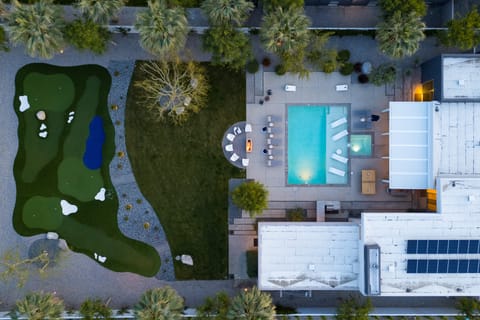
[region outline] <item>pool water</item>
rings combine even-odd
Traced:
[[[293,105],[288,107],[287,113],[288,119],[288,165],[287,184],[313,184],[317,185],[328,184],[344,184],[348,183],[348,163],[343,163],[330,158],[333,153],[348,157],[348,136],[343,137],[333,142],[332,136],[344,130],[348,130],[348,122],[342,123],[331,129],[331,123],[343,118],[348,119],[348,107],[344,106],[297,106]],[[343,176],[329,172],[331,167],[345,173]]]
[[[353,157],[370,157],[372,154],[372,136],[369,134],[352,134],[350,138],[350,155]]]

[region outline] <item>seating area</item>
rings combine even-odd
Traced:
[[[267,115],[266,119],[267,121],[267,125],[268,126],[264,127],[266,136],[266,148],[263,150],[266,155],[266,163],[268,167],[275,166],[281,164],[281,161],[275,159],[274,150],[279,149],[281,141],[276,137],[272,130],[275,126],[272,115]],[[277,133],[277,137],[279,136]]]
[[[225,157],[234,165],[240,168],[246,168],[249,164],[249,160],[247,157],[247,153],[251,152],[253,147],[253,143],[251,139],[247,139],[246,134],[252,132],[252,126],[244,121],[236,123],[229,128],[226,132],[223,139],[222,144],[223,149]]]

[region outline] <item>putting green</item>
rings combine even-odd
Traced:
[[[110,76],[104,68],[93,65],[73,67],[60,67],[44,64],[31,64],[25,66],[18,71],[16,78],[16,92],[14,105],[19,121],[18,131],[19,147],[14,166],[14,174],[16,181],[17,195],[13,218],[15,230],[21,235],[28,236],[53,231],[66,241],[72,250],[83,253],[94,259],[103,266],[115,271],[132,272],[146,276],[154,276],[160,268],[160,259],[156,250],[147,244],[125,237],[120,231],[117,224],[118,198],[110,179],[109,164],[115,153],[114,136],[114,128],[108,113],[107,100],[111,82]],[[84,162],[92,119],[98,120],[96,130],[100,126],[103,144],[98,144],[90,151],[100,167],[96,169],[89,169]],[[26,110],[20,110],[20,98],[23,94],[27,96],[30,108]],[[101,188],[105,188],[107,197],[102,201],[94,199]],[[42,120],[37,117],[37,111],[44,111],[46,118]],[[70,205],[76,207],[73,213],[67,212]],[[46,136],[40,137],[39,132],[47,132]]]
[[[31,228],[41,228],[47,230],[56,230],[62,224],[63,216],[60,204],[61,199],[54,197],[33,196],[26,201],[23,207],[23,221],[25,225]]]
[[[58,168],[58,188],[61,193],[71,196],[82,202],[92,201],[95,196],[104,185],[104,182],[101,174],[101,170],[91,170],[85,167],[81,158],[64,158]]]

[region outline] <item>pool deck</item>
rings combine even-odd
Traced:
[[[250,163],[247,169],[247,178],[256,180],[264,184],[269,189],[269,202],[284,202],[330,200],[342,201],[349,203],[355,202],[355,208],[367,210],[377,206],[372,202],[382,202],[382,209],[403,209],[411,207],[411,197],[392,197],[387,191],[387,185],[380,180],[388,178],[388,160],[380,158],[387,155],[388,147],[388,137],[380,135],[388,130],[388,122],[387,113],[380,112],[387,107],[389,101],[394,99],[393,95],[387,95],[387,91],[385,86],[378,87],[371,84],[361,84],[356,81],[356,74],[349,76],[343,76],[337,72],[330,74],[313,71],[308,79],[299,79],[296,75],[290,74],[279,76],[272,72],[263,72],[263,86],[266,96],[266,90],[270,89],[274,92],[269,101],[261,105],[257,102],[263,97],[256,95],[254,104],[247,104],[247,122],[252,124],[253,130],[250,136],[253,140],[253,152],[249,155]],[[286,185],[287,165],[286,105],[295,103],[324,105],[337,104],[348,104],[351,108],[351,115],[364,110],[368,113],[381,115],[381,119],[377,122],[372,123],[371,128],[366,128],[362,130],[354,130],[353,133],[372,132],[374,140],[374,150],[371,158],[350,158],[350,184],[345,186]],[[377,194],[373,195],[361,195],[361,169],[375,169],[377,178],[376,185]],[[267,166],[267,159],[263,151],[266,146],[266,135],[261,129],[267,125],[267,115],[272,115],[272,132],[275,136],[273,152],[274,160],[271,167]],[[296,91],[287,93],[284,89],[286,84],[296,85]],[[336,91],[336,85],[348,84],[348,91]],[[350,123],[349,128],[355,127]],[[355,122],[355,117],[350,117]]]

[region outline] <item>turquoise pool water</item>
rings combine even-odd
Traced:
[[[351,144],[350,151],[350,155],[356,157],[354,156],[363,157],[370,157],[372,154],[372,136],[369,134],[352,134],[350,140],[350,146]]]
[[[336,153],[348,157],[348,152],[347,148],[348,140],[348,135],[336,141],[332,140],[331,136],[343,130],[348,130],[348,122],[343,123],[332,129],[330,124],[338,119],[347,118],[348,108],[344,106],[303,106],[288,106],[287,114],[288,116],[288,165],[287,184],[344,184],[348,183],[348,163],[343,163],[332,159],[331,154]],[[344,176],[333,174],[328,170],[332,167],[346,173]]]

